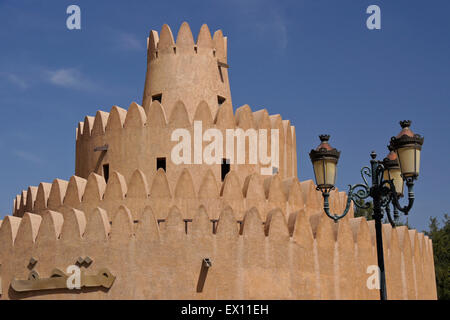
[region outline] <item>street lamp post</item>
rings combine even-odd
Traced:
[[[384,263],[384,258],[382,240],[382,219],[384,211],[392,226],[396,227],[394,221],[401,210],[406,216],[412,207],[414,200],[414,194],[413,190],[414,182],[418,177],[420,164],[420,154],[424,138],[414,133],[410,129],[411,121],[400,121],[402,130],[396,137],[392,137],[389,147],[390,153],[383,161],[376,160],[377,155],[373,150],[371,154],[370,167],[362,167],[361,176],[364,182],[361,184],[349,185],[348,198],[343,214],[330,213],[329,201],[330,191],[335,188],[337,165],[341,152],[330,146],[328,142],[330,135],[320,135],[321,144],[315,149],[311,150],[310,155],[314,170],[317,189],[321,191],[324,201],[324,211],[328,217],[337,222],[348,213],[352,200],[358,208],[369,209],[369,203],[362,204],[363,200],[371,196],[373,203],[373,218],[375,222],[375,227],[378,265],[379,269],[380,299],[385,301],[387,296]],[[402,207],[399,202],[399,198],[403,196],[403,187],[405,181],[408,191],[408,202],[406,206]],[[390,212],[390,203],[394,210],[394,219],[392,219]],[[371,178],[371,185],[367,181],[366,177]]]

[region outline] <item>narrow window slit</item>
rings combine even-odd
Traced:
[[[108,182],[109,176],[109,164],[104,164],[103,167],[103,175],[106,183]]]
[[[157,158],[156,165],[156,170],[159,170],[157,169],[162,168],[165,172],[166,170],[166,158],[164,157],[159,157],[161,158]]]
[[[221,170],[221,180],[224,181],[225,177],[230,170],[230,160],[228,159],[222,159]]]

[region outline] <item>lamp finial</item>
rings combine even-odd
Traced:
[[[411,120],[404,120],[399,122],[401,127],[404,128],[410,127],[412,122]]]
[[[319,136],[319,137],[322,143],[323,142],[328,142],[330,138],[330,135],[328,134],[322,134],[320,135]]]

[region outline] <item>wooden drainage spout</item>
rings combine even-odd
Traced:
[[[203,258],[201,268],[198,280],[197,288],[197,292],[202,292],[208,271],[212,264],[211,260],[208,258]]]

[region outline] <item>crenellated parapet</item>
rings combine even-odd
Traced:
[[[154,60],[161,58],[165,55],[188,54],[198,54],[216,57],[220,62],[227,63],[227,37],[224,37],[221,30],[217,30],[212,37],[209,29],[207,25],[203,24],[200,29],[198,36],[197,41],[194,41],[193,35],[187,22],[183,22],[178,32],[178,36],[175,42],[171,28],[167,24],[163,24],[160,34],[155,30],[151,30],[147,39],[147,55],[148,61]]]
[[[93,261],[86,271],[95,273],[106,266],[117,278],[110,290],[83,292],[84,299],[147,299],[153,297],[163,299],[183,298],[194,299],[379,299],[378,289],[370,290],[366,284],[371,272],[367,273],[368,267],[377,265],[373,225],[362,218],[345,219],[336,224],[323,215],[317,214],[309,216],[302,210],[293,213],[288,224],[281,209],[272,209],[263,220],[259,211],[255,206],[245,211],[241,220],[235,219],[239,215],[229,205],[221,209],[217,221],[211,221],[208,209],[202,205],[195,209],[191,220],[186,221],[182,208],[171,206],[163,222],[150,204],[138,213],[122,204],[112,213],[100,207],[59,211],[45,210],[40,214],[25,213],[23,218],[8,216],[0,223],[0,261],[2,265],[2,299],[33,298],[61,298],[68,299],[77,298],[79,294],[67,290],[40,292],[19,293],[7,288],[13,278],[25,280],[30,271],[27,267],[31,258],[36,261],[32,268],[45,279],[55,267],[64,270],[67,266],[75,264],[79,257],[88,257]],[[392,228],[387,223],[384,227],[387,284],[389,299],[436,299],[436,290],[432,277],[433,257],[431,240],[422,233],[402,227]],[[202,259],[208,257],[213,265],[201,293],[196,290]],[[71,179],[74,185],[80,184]]]
[[[239,108],[234,115],[231,104],[225,103],[215,115],[211,113],[207,103],[203,101],[199,103],[191,120],[185,105],[181,100],[176,103],[171,114],[167,115],[164,108],[157,100],[144,107],[133,102],[127,110],[114,105],[109,112],[98,111],[95,117],[86,116],[84,122],[79,123],[76,133],[76,167],[75,174],[86,179],[91,172],[104,176],[104,165],[108,165],[109,172],[116,171],[121,172],[128,180],[136,168],[142,170],[149,178],[156,173],[158,158],[165,158],[168,178],[172,183],[184,168],[196,169],[199,173],[194,175],[195,182],[199,184],[201,177],[211,168],[217,182],[221,182],[221,164],[206,164],[204,159],[196,163],[195,154],[197,147],[203,150],[212,142],[204,140],[197,143],[196,132],[200,132],[200,140],[208,129],[218,129],[223,137],[223,158],[227,158],[227,129],[240,130],[245,134],[251,130],[259,140],[260,129],[268,133],[264,141],[267,155],[272,157],[272,141],[271,132],[275,129],[278,133],[278,167],[272,169],[272,163],[263,163],[259,155],[260,150],[252,148],[257,144],[253,143],[249,136],[243,137],[245,145],[243,162],[238,163],[238,138],[234,138],[234,159],[230,169],[242,177],[254,173],[259,173],[263,167],[272,174],[276,168],[282,178],[297,177],[297,169],[295,127],[278,115],[270,116],[265,109],[253,112],[247,104]],[[191,164],[175,164],[172,159],[172,150],[179,142],[178,138],[171,142],[174,131],[181,128],[186,129],[190,134]],[[251,154],[258,155],[256,162],[252,162]]]
[[[323,200],[312,180],[301,182],[296,178],[290,178],[282,179],[279,174],[268,177],[253,173],[242,179],[234,170],[228,173],[223,182],[217,182],[212,169],[206,170],[205,174],[196,182],[193,172],[185,168],[174,181],[170,181],[165,171],[160,168],[150,179],[142,170],[136,169],[129,178],[116,171],[112,172],[107,183],[103,177],[92,172],[87,179],[76,176],[72,176],[68,181],[55,179],[52,184],[40,183],[35,196],[28,191],[23,201],[20,194],[14,201],[29,203],[27,207],[15,209],[13,215],[19,217],[23,216],[22,212],[41,214],[47,210],[51,210],[65,212],[71,209],[76,209],[88,212],[98,206],[110,213],[115,211],[121,206],[127,206],[133,213],[133,220],[138,221],[144,209],[148,206],[152,207],[157,218],[162,221],[166,220],[171,206],[177,206],[185,220],[193,219],[197,210],[201,205],[205,208],[210,220],[217,220],[221,211],[228,206],[232,208],[235,215],[236,220],[242,221],[247,210],[255,207],[261,215],[261,219],[266,220],[269,212],[275,209],[282,211],[286,224],[292,225],[293,219],[297,212],[302,212],[308,216],[321,212],[323,205]],[[331,209],[337,212],[342,211],[346,204],[347,198],[346,193],[333,190],[330,197]],[[353,217],[353,205],[348,216]]]

